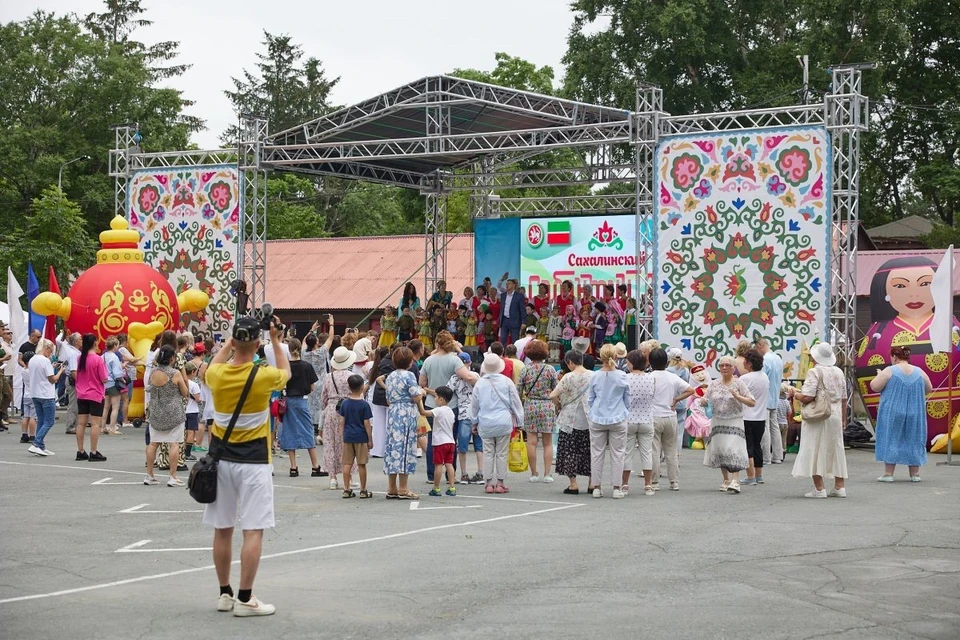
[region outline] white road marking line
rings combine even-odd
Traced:
[[[136,485],[143,484],[140,482],[108,482],[114,478],[110,477],[107,477],[100,480],[91,483],[91,485]]]
[[[191,510],[143,510],[151,503],[144,503],[130,508],[118,511],[117,513],[132,514],[130,513],[141,514],[161,514],[184,513],[202,513],[203,509]]]
[[[569,503],[564,506],[543,509],[517,514],[513,514],[465,522],[440,525],[380,536],[264,555],[261,560],[270,559],[388,540],[417,535],[434,531],[478,525],[548,513],[583,506],[583,503]],[[127,579],[46,593],[14,597],[0,600],[0,605],[4,604],[69,595],[183,575],[215,569],[215,565],[211,565],[137,577]],[[237,565],[240,561],[236,560],[231,563]]]
[[[73,470],[102,472],[106,471],[111,473],[128,474],[143,476],[144,472],[135,472],[124,470],[111,469],[97,466],[93,467],[66,465],[30,463],[0,460],[0,464],[53,468]],[[273,484],[275,487],[310,490],[319,487],[299,487],[288,485]],[[141,484],[140,482],[122,483],[101,482],[91,484]]]
[[[147,539],[126,546],[115,551],[115,553],[146,553],[169,552],[192,551],[211,551],[212,547],[177,548],[145,549],[140,548],[152,541]]]
[[[481,505],[472,505],[450,506],[422,507],[420,507],[420,501],[415,501],[410,503],[410,511],[416,511],[435,510],[454,509],[481,508]]]

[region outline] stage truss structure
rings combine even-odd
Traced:
[[[271,134],[264,118],[243,116],[239,149],[142,154],[136,124],[116,128],[116,147],[110,154],[110,172],[116,179],[115,201],[118,213],[125,214],[127,181],[131,172],[143,168],[237,162],[240,171],[243,202],[241,275],[251,286],[251,302],[257,306],[265,300],[267,199],[266,174],[271,170],[360,180],[415,189],[424,196],[425,261],[424,292],[446,277],[447,197],[455,191],[467,191],[471,216],[477,218],[516,215],[565,215],[633,212],[637,221],[637,291],[644,291],[653,276],[653,256],[643,248],[653,242],[644,231],[653,228],[655,154],[657,145],[690,133],[821,125],[830,132],[833,163],[831,289],[829,335],[847,368],[852,368],[858,339],[856,324],[856,263],[859,216],[860,134],[868,129],[868,100],[861,92],[861,65],[832,68],[832,86],[821,103],[727,112],[672,116],[663,110],[663,92],[659,87],[638,83],[632,110],[583,103],[447,76],[431,76],[288,129]],[[638,299],[638,339],[651,338],[652,306]],[[578,195],[542,195],[542,190],[574,186]],[[538,166],[545,154],[553,154],[551,165],[561,156],[570,166]],[[537,196],[523,195],[531,189],[541,190]],[[609,186],[600,193],[593,189],[598,185]]]

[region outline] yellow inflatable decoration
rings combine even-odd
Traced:
[[[120,215],[111,220],[111,230],[100,233],[101,248],[97,254],[97,264],[83,272],[73,284],[66,298],[51,292],[40,293],[32,302],[33,311],[45,316],[54,315],[63,318],[68,332],[97,334],[102,349],[107,338],[123,333],[129,336],[128,347],[135,357],[144,362],[154,338],[165,330],[182,329],[180,313],[199,311],[209,305],[209,296],[200,290],[189,289],[177,296],[165,277],[158,271],[145,263],[143,251],[139,247],[139,232],[129,229],[127,221]],[[143,417],[143,367],[140,365],[128,414],[130,419]]]

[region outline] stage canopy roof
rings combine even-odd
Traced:
[[[303,124],[268,136],[263,145],[262,164],[265,168],[343,177],[423,189],[443,189],[442,180],[456,169],[478,168],[482,160],[485,173],[553,149],[631,142],[634,135],[631,111],[588,104],[447,76],[431,76],[419,80]]]

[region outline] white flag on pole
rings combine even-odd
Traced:
[[[10,329],[12,333],[12,345],[16,351],[12,355],[16,358],[17,350],[27,339],[27,326],[20,300],[24,293],[22,288],[16,280],[10,267],[8,267],[7,282],[7,297],[10,320]],[[13,376],[14,406],[20,408],[23,391],[22,375],[23,371],[16,363],[13,367]]]
[[[931,346],[934,352],[950,352],[952,339],[953,321],[953,245],[949,246],[932,280],[931,291],[935,309],[930,331]]]

